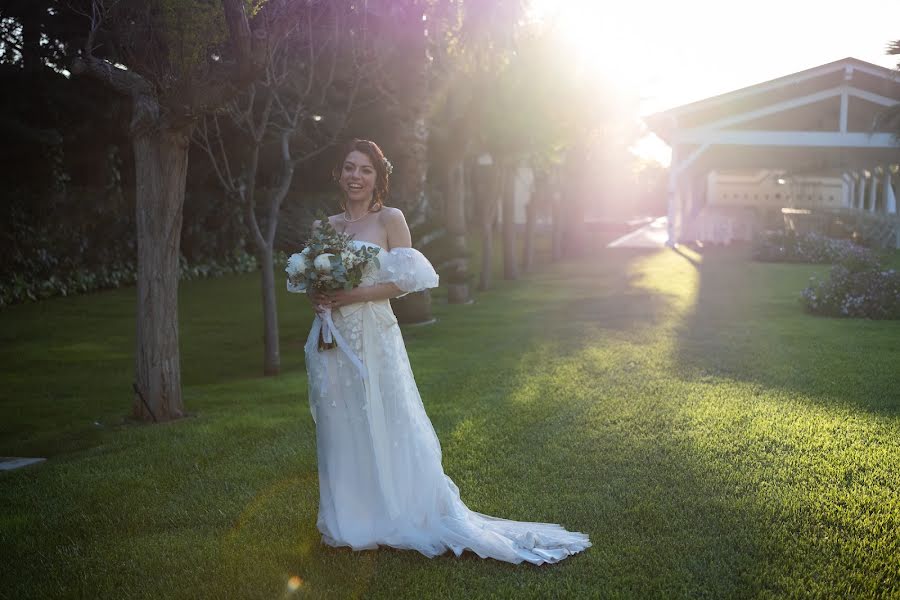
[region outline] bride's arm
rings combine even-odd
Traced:
[[[332,303],[332,307],[336,308],[344,305],[358,302],[375,301],[393,298],[405,294],[402,290],[393,283],[383,283],[370,286],[358,287],[351,290],[340,290],[331,294]]]
[[[336,290],[328,293],[327,296],[331,301],[327,305],[333,308],[360,302],[384,300],[400,296],[406,293],[393,283],[382,283],[369,286],[357,287],[350,290]]]

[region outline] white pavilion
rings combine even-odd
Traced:
[[[871,235],[880,236],[883,244],[900,248],[900,218],[897,213],[898,182],[900,178],[900,145],[893,133],[877,129],[876,117],[887,107],[900,103],[900,73],[855,58],[847,58],[655,114],[646,119],[650,129],[673,148],[668,190],[668,244],[691,241],[726,243],[736,239],[750,239],[757,229],[785,220],[792,224],[825,216],[867,227]]]

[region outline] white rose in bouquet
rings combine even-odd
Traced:
[[[331,272],[332,269],[330,259],[334,255],[329,253],[324,253],[315,258],[314,262],[314,266],[318,271],[323,272]]]
[[[288,261],[287,268],[287,273],[301,273],[307,269],[309,265],[309,262],[306,256],[306,250],[302,253],[296,253],[291,255]]]

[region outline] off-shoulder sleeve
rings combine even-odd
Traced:
[[[382,251],[377,255],[380,265],[376,278],[376,283],[393,283],[403,291],[407,293],[420,291],[438,286],[439,278],[432,265],[424,255],[414,248],[398,247],[386,252]]]

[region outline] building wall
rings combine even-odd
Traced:
[[[843,206],[849,191],[843,179],[839,177],[806,177],[788,176],[778,171],[762,171],[743,173],[713,172],[707,176],[707,191],[708,205],[723,207],[750,207],[773,208],[791,207],[804,208],[830,208]]]

